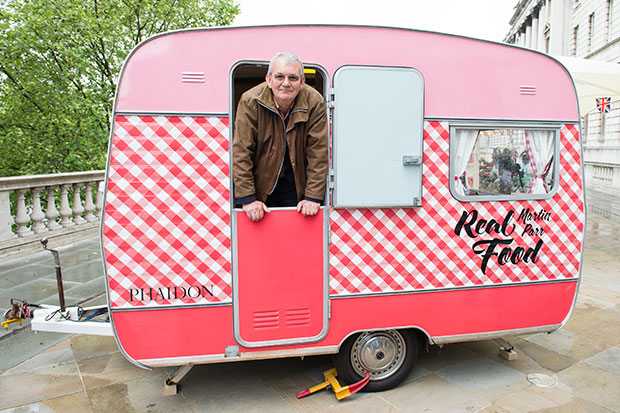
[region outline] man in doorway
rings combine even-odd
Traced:
[[[232,151],[232,167],[235,199],[251,221],[258,222],[270,211],[268,207],[297,207],[297,211],[306,216],[316,215],[324,198],[328,166],[328,124],[323,97],[314,89],[305,85],[303,63],[294,53],[280,52],[271,60],[265,82],[245,92],[240,99],[236,114]]]

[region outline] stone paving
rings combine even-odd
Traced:
[[[478,411],[483,412],[570,411],[599,412],[620,412],[620,216],[589,211],[582,281],[576,308],[568,324],[558,332],[506,338],[517,348],[518,360],[506,361],[498,355],[498,345],[491,340],[431,347],[429,352],[421,354],[413,371],[406,381],[395,389],[378,393],[358,393],[338,403],[332,392],[323,391],[298,401],[295,396],[297,392],[322,381],[322,372],[332,366],[331,357],[324,356],[195,366],[181,382],[178,395],[163,396],[163,381],[174,369],[143,370],[128,363],[120,353],[113,338],[79,335],[67,336],[34,334],[27,327],[0,337],[3,350],[0,360],[0,412],[352,412]],[[0,263],[0,284],[29,298],[28,293],[38,294],[42,302],[56,303],[55,290],[47,288],[47,283],[54,280],[53,260],[43,263],[37,254],[29,258],[28,266]],[[97,292],[93,286],[98,283],[104,288],[95,242],[61,254],[63,270],[67,264],[68,296],[78,301],[87,299]],[[29,286],[17,287],[18,268],[28,268]],[[93,271],[92,281],[80,275],[82,271]],[[0,305],[4,305],[7,293],[3,287]],[[99,296],[94,301],[103,301],[105,297]],[[610,201],[601,201],[602,208]]]
[[[54,259],[51,253],[41,248],[41,252],[22,257],[0,262],[0,301],[1,317],[9,306],[11,298],[20,298],[36,303],[59,305]],[[66,303],[70,305],[80,304],[104,294],[105,288],[99,240],[93,239],[59,249]],[[29,328],[30,320],[25,320],[20,329],[14,324],[8,329],[0,328],[0,343],[4,351],[0,358],[0,371],[3,371],[27,359],[70,336],[65,334],[47,333],[33,334]]]

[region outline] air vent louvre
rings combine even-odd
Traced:
[[[311,317],[311,312],[310,308],[303,308],[299,309],[295,309],[287,310],[285,314],[285,325],[288,327],[293,327],[306,326],[310,325]]]
[[[255,330],[278,328],[280,316],[278,311],[259,311],[253,313],[253,326]]]
[[[204,83],[205,81],[205,73],[203,72],[182,72],[181,76],[182,82],[191,83]]]
[[[536,95],[537,90],[536,86],[531,86],[524,85],[520,86],[520,94],[523,95]]]

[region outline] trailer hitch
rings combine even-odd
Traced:
[[[299,399],[326,388],[330,386],[334,392],[338,400],[341,400],[359,391],[369,382],[370,378],[369,373],[366,373],[366,376],[358,382],[347,386],[341,386],[336,377],[338,374],[336,369],[334,368],[328,370],[323,373],[325,380],[324,382],[296,394],[298,399]]]
[[[17,298],[11,298],[11,308],[4,313],[5,320],[1,323],[2,327],[8,329],[9,324],[17,322],[21,325],[24,318],[32,318],[32,307],[42,307],[38,304],[33,304]],[[59,299],[60,306],[59,310],[61,314],[65,313],[66,309],[60,262],[58,251],[51,249],[47,247],[48,242],[47,238],[40,239],[40,241],[44,249],[51,252],[54,258]]]

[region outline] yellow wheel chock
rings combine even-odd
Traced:
[[[2,327],[3,327],[6,329],[8,329],[9,324],[17,322],[21,325],[22,323],[22,319],[20,318],[13,318],[1,322]]]
[[[341,386],[336,378],[337,374],[337,369],[333,368],[323,373],[325,380],[324,382],[310,388],[301,392],[297,393],[297,398],[299,399],[324,389],[330,385],[338,400],[341,400],[359,391],[369,382],[370,378],[368,372],[366,375],[361,381],[347,386]]]

